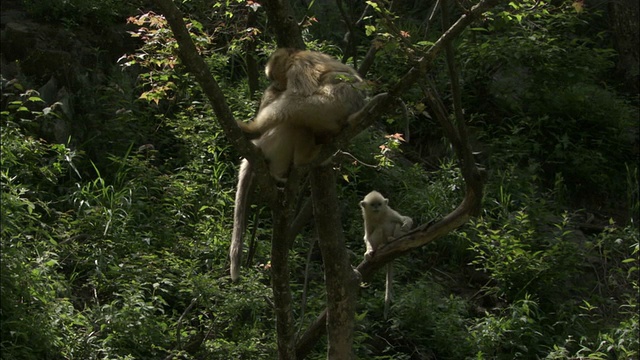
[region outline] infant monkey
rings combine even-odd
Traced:
[[[366,247],[366,251],[364,256],[366,260],[370,260],[374,253],[380,245],[384,244],[390,240],[405,234],[412,228],[413,222],[411,218],[400,214],[388,206],[388,199],[383,197],[378,191],[371,191],[360,203],[363,215],[365,232],[364,239]]]
[[[413,222],[411,218],[400,214],[388,206],[388,199],[383,197],[378,191],[371,191],[360,203],[363,215],[365,232],[364,240],[366,247],[365,260],[369,261],[377,249],[383,244],[395,238],[405,234],[412,228]],[[390,261],[386,266],[385,299],[384,314],[384,318],[387,319],[392,298],[393,266]]]

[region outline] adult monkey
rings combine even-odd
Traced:
[[[252,141],[263,153],[269,164],[271,175],[280,180],[285,180],[291,165],[300,166],[312,162],[319,152],[322,144],[327,142],[329,138],[336,135],[347,125],[349,117],[359,111],[365,104],[363,91],[364,81],[352,67],[341,63],[327,55],[317,52],[286,48],[282,48],[275,51],[267,62],[265,72],[271,83],[263,96],[259,110],[254,121],[246,123],[238,122],[243,131],[260,136]],[[234,213],[234,224],[230,249],[231,277],[233,281],[238,281],[244,233],[246,228],[246,215],[253,174],[250,162],[244,158],[240,167]]]
[[[267,76],[272,82],[271,87],[281,93],[268,104],[262,106],[253,122],[237,122],[243,131],[253,134],[262,134],[270,129],[283,124],[310,129],[316,135],[337,135],[347,123],[348,117],[362,108],[365,104],[363,90],[365,82],[354,69],[323,53],[287,48],[281,48],[274,52],[267,63],[265,71]]]
[[[409,217],[400,214],[388,206],[388,199],[383,197],[378,191],[370,191],[360,203],[362,210],[365,234],[364,239],[366,247],[366,251],[364,255],[365,260],[370,260],[375,252],[381,245],[407,233],[413,225],[413,220]],[[392,263],[388,263],[387,268],[385,290],[385,302],[384,317],[387,318],[390,304],[392,297],[392,284],[393,270]]]

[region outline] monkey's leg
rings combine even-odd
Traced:
[[[296,137],[296,131],[292,128],[288,126],[279,126],[269,130],[258,139],[254,141],[255,145],[260,148],[268,162],[271,175],[279,181],[286,181],[293,159],[294,145]]]
[[[298,135],[293,135],[294,140],[293,163],[294,166],[302,166],[311,163],[319,153],[321,149],[321,146],[316,144],[315,137],[311,131],[305,128],[297,128]]]
[[[249,122],[237,121],[236,122],[243,132],[251,134],[263,134],[280,124],[285,123],[288,117],[287,103],[284,96],[280,96],[265,106],[261,106],[254,120]]]

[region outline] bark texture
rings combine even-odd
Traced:
[[[334,210],[340,208],[336,192],[336,177],[331,164],[313,168],[311,175],[311,186],[314,215],[324,267],[327,296],[327,320],[326,325],[329,343],[327,355],[327,359],[346,359],[353,358],[352,349],[356,301],[359,283],[359,279],[351,266],[346,246],[339,212]]]

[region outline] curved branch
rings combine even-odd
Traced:
[[[345,64],[349,57],[353,57],[354,66],[357,66],[357,53],[355,49],[355,27],[349,16],[346,12],[344,8],[342,0],[336,0],[336,5],[338,9],[342,19],[345,24],[347,31],[344,37],[345,47],[343,54],[342,62]]]
[[[361,275],[363,281],[369,281],[378,269],[382,268],[396,258],[425,245],[451,232],[466,223],[480,203],[482,195],[482,183],[474,181],[478,185],[472,186],[467,186],[465,197],[459,206],[452,212],[439,221],[423,225],[411,232],[386,244],[378,249],[370,261],[364,261],[358,265],[356,269]],[[296,345],[296,353],[297,359],[304,359],[309,352],[324,333],[327,313],[326,308],[299,339]]]

